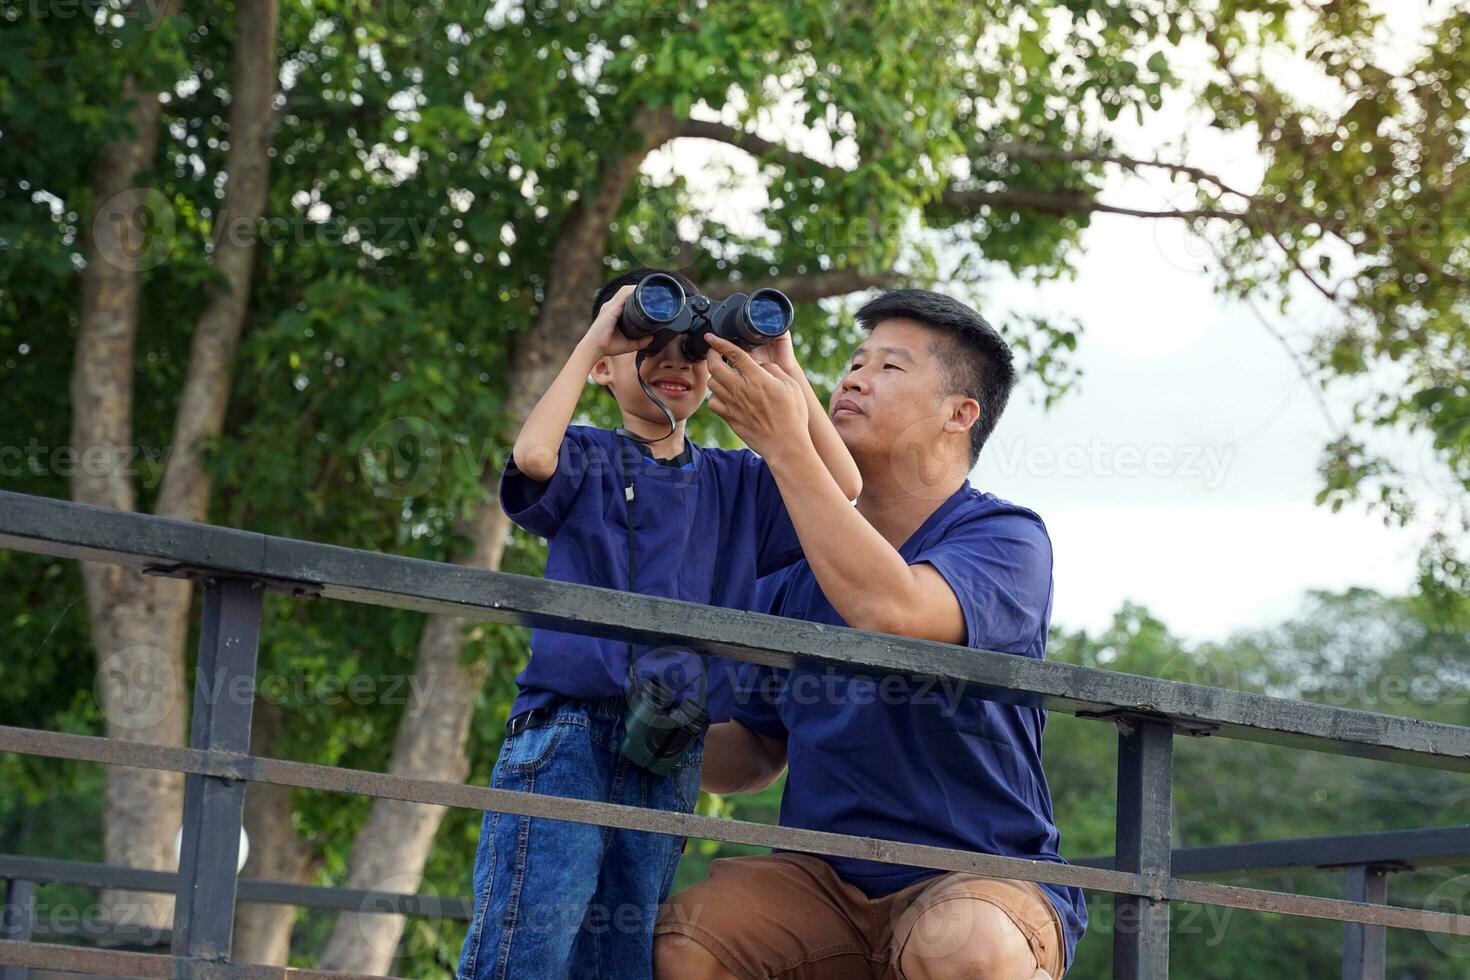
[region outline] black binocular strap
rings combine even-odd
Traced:
[[[633,470],[628,458],[628,453],[638,453],[624,442],[619,442],[619,456],[622,463],[628,551],[628,573],[627,592],[636,595],[635,515],[634,502],[635,496]],[[630,684],[635,688],[637,681],[635,669],[636,651],[635,645],[630,641],[628,645],[629,663],[628,671]],[[638,438],[623,428],[618,428],[618,434]]]

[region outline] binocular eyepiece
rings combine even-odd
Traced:
[[[622,755],[655,775],[666,775],[682,757],[703,731],[709,720],[708,711],[696,700],[686,699],[671,707],[673,694],[655,678],[647,678],[637,688],[629,702],[624,719],[625,732],[620,749]]]
[[[644,350],[645,356],[651,356],[677,337],[681,338],[685,358],[691,361],[704,359],[710,349],[703,335],[710,332],[747,350],[764,344],[786,333],[790,328],[794,315],[792,303],[783,293],[773,288],[759,288],[748,294],[736,293],[718,303],[702,295],[687,296],[677,280],[661,272],[644,277],[624,306],[619,323],[620,332],[632,340],[653,335],[654,339]]]

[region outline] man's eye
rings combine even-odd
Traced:
[[[895,364],[891,363],[887,363],[883,365],[885,370],[890,369],[898,370],[902,371],[903,369],[899,366]]]

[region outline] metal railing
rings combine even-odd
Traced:
[[[1368,953],[1355,959],[1361,977],[1382,976],[1382,927],[1470,935],[1470,916],[1390,906],[1367,873],[1355,900],[1326,899],[1176,877],[1169,844],[1174,735],[1215,736],[1470,773],[1470,728],[967,649],[960,658],[949,645],[183,522],[0,491],[0,547],[194,578],[204,585],[191,746],[173,747],[0,726],[0,751],[186,773],[184,824],[170,956],[92,950],[0,939],[0,964],[148,976],[181,975],[281,976],[281,969],[230,963],[231,933],[239,886],[235,866],[247,781],[571,821],[1080,887],[1114,895],[1114,976],[1120,980],[1168,977],[1169,902],[1179,901],[1342,921],[1347,945],[1360,941]],[[269,759],[247,754],[253,697],[212,698],[209,692],[253,689],[263,593],[268,590],[600,636],[643,644],[678,643],[701,653],[781,667],[807,662],[963,682],[968,693],[1109,722],[1119,731],[1116,851],[1112,868],[1025,860],[937,847]]]
[[[1364,902],[1380,878],[1385,886],[1374,901],[1385,901],[1388,874],[1420,868],[1470,865],[1470,825],[1181,848],[1171,854],[1172,871],[1181,876],[1201,877],[1329,871],[1342,873],[1349,896]],[[63,884],[93,888],[175,894],[178,876],[172,871],[147,870],[83,861],[0,854],[0,881],[6,882],[6,917],[0,939],[28,939],[35,935],[72,936],[77,929],[40,920],[32,906],[37,884]],[[311,909],[399,915],[469,922],[474,898],[315,885],[241,877],[238,882],[237,901],[288,905]],[[1343,977],[1384,976],[1383,928],[1348,922],[1343,951]],[[172,938],[168,929],[124,929],[102,923],[87,936],[95,941],[167,945]],[[1114,856],[1076,860],[1079,866],[1113,868]],[[0,980],[23,980],[2,973]]]

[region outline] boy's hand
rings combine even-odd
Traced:
[[[622,287],[602,307],[580,343],[599,357],[616,355],[639,350],[652,342],[652,336],[633,340],[626,337],[619,328],[618,323],[624,306],[637,286],[629,284]]]
[[[789,374],[795,376],[801,374],[801,369],[795,357],[791,331],[788,331],[762,345],[755,347],[749,352],[752,360],[760,364],[771,363],[781,368]]]
[[[807,404],[799,382],[775,363],[758,363],[743,349],[708,332],[705,337],[711,348],[707,360],[710,374],[711,410],[725,420],[751,449],[765,457],[786,448],[803,444],[809,446]]]

